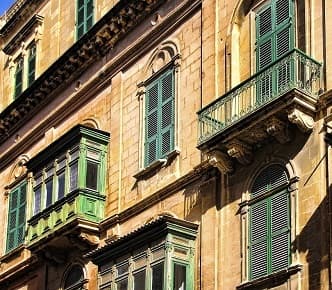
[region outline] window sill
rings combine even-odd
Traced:
[[[248,289],[256,289],[267,288],[279,285],[284,282],[291,276],[302,270],[303,266],[299,264],[295,264],[290,266],[286,269],[281,270],[270,274],[269,275],[258,278],[251,281],[246,281],[236,287],[237,290]]]
[[[26,249],[25,244],[21,243],[23,244],[21,244],[5,253],[0,259],[0,263],[4,263],[16,257],[20,256],[21,252],[25,250]]]
[[[172,151],[166,156],[166,158],[156,160],[153,162],[148,166],[140,170],[135,174],[132,176],[138,180],[145,179],[149,178],[162,168],[167,166],[172,163],[172,162],[180,153],[180,149],[176,149]]]

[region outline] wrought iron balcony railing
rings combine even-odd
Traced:
[[[273,63],[263,70],[257,73],[205,107],[198,112],[199,128],[199,134],[198,145],[201,145],[229,128],[244,119],[276,100],[284,96],[289,92],[296,89],[317,100],[321,84],[321,64],[297,49],[293,49],[282,58]]]

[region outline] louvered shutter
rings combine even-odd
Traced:
[[[290,218],[289,209],[289,195],[287,191],[281,193],[271,197],[271,271],[273,272],[287,267],[289,264],[290,252],[289,254],[290,244],[290,239],[289,216]]]
[[[145,136],[145,164],[146,166],[158,159],[162,158],[174,148],[174,70],[168,70],[158,78],[151,83],[147,88],[146,95],[146,99]]]
[[[273,164],[263,170],[256,178],[253,184],[251,191],[251,197],[254,198],[270,190],[286,184],[288,183],[288,177],[286,172],[282,166],[275,164]]]
[[[23,67],[24,61],[22,57],[21,56],[17,63],[15,75],[15,89],[14,96],[17,97],[20,95],[23,89]]]
[[[275,54],[276,52],[275,59],[278,59],[282,57],[294,47],[293,40],[292,16],[291,11],[291,4],[292,4],[290,0],[276,0],[275,17],[275,45],[276,47]],[[280,93],[286,89],[287,89],[291,80],[291,72],[292,66],[291,62],[287,62],[282,64],[278,67],[277,80],[277,91]]]
[[[257,41],[256,39],[257,61],[257,70],[259,71],[265,68],[270,65],[273,61],[273,43],[272,34],[273,30],[272,13],[272,6],[270,5],[263,10],[256,14],[256,33]],[[271,75],[264,75],[259,80],[256,100],[258,105],[263,103],[269,98],[272,93],[272,79]]]
[[[173,71],[171,70],[164,75],[161,80],[161,90],[162,94],[161,95],[162,99],[161,100],[162,104],[161,111],[161,140],[160,144],[161,148],[160,147],[161,157],[168,153],[173,149],[173,140],[174,132],[173,134],[174,126],[174,103],[173,98],[174,100],[173,93],[174,90],[173,85],[174,84],[173,77]]]
[[[28,86],[29,86],[34,82],[35,78],[36,59],[36,46],[34,45],[33,44],[30,48],[29,52],[28,65]]]
[[[158,82],[154,82],[152,85],[147,88],[146,97],[146,118],[145,122],[146,124],[145,128],[146,132],[145,149],[145,164],[147,165],[157,159],[158,139],[158,111],[159,87]]]
[[[267,202],[265,200],[250,207],[250,274],[251,280],[265,275],[268,273],[268,211]]]
[[[24,241],[25,223],[26,201],[26,184],[23,184],[17,188],[10,193],[10,197],[8,215],[7,237],[6,250],[7,252],[13,249],[19,245]]]

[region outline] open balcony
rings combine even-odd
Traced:
[[[198,112],[199,130],[198,148],[208,154],[209,159],[225,174],[233,171],[234,158],[242,164],[249,164],[252,159],[252,152],[258,144],[262,144],[270,138],[274,138],[281,143],[285,143],[290,140],[288,129],[290,124],[296,124],[302,132],[310,132],[313,128],[317,102],[321,89],[321,82],[322,76],[321,69],[322,65],[318,62],[297,49],[293,49],[282,58],[273,63],[263,70],[257,73],[205,107]]]

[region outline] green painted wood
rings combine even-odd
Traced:
[[[174,69],[172,68],[166,71],[153,80],[151,82],[147,87],[146,92],[145,104],[146,108],[145,125],[145,166],[147,166],[156,160],[163,158],[174,149],[174,124],[175,120],[174,109]]]
[[[26,181],[13,189],[10,193],[8,212],[8,221],[6,249],[6,253],[13,249],[17,247],[24,242],[25,236],[26,200],[26,192],[27,186]]]
[[[254,182],[253,189],[256,193],[252,197],[257,198],[257,196],[265,195],[265,198],[250,205],[249,210],[249,275],[250,279],[258,278],[282,269],[286,269],[291,264],[290,253],[290,206],[289,193],[286,188],[288,183],[285,184],[284,178],[286,171],[280,172],[281,167],[276,165],[271,165],[260,173]],[[284,189],[277,192],[272,192],[269,196],[269,192],[277,187],[284,185]]]
[[[94,18],[93,15],[94,11],[94,7],[93,0],[77,0],[76,23],[76,35],[77,39],[81,38],[93,25]]]
[[[41,239],[52,232],[62,227],[75,219],[81,218],[81,219],[93,222],[98,222],[104,218],[107,151],[108,147],[109,134],[108,133],[82,126],[79,126],[74,128],[52,144],[27,164],[28,169],[32,171],[36,177],[40,176],[40,183],[31,186],[36,194],[39,187],[41,196],[40,209],[33,209],[33,215],[29,221],[28,234],[28,240],[33,243]],[[60,198],[58,188],[60,175],[64,176],[62,182],[65,189]],[[96,165],[97,170],[94,172],[89,171],[88,167],[89,161]],[[52,196],[48,195],[47,188],[47,182],[52,181]],[[87,180],[97,185],[92,188],[87,188]],[[87,174],[91,176],[87,179]],[[91,172],[95,173],[92,177]],[[32,204],[36,204],[35,200]]]
[[[28,55],[28,67],[27,71],[28,75],[28,87],[33,83],[35,79],[36,61],[36,45],[34,42],[29,48]]]
[[[16,68],[14,80],[14,98],[18,97],[22,92],[23,90],[23,72],[24,60],[22,56],[20,56],[16,64]]]

